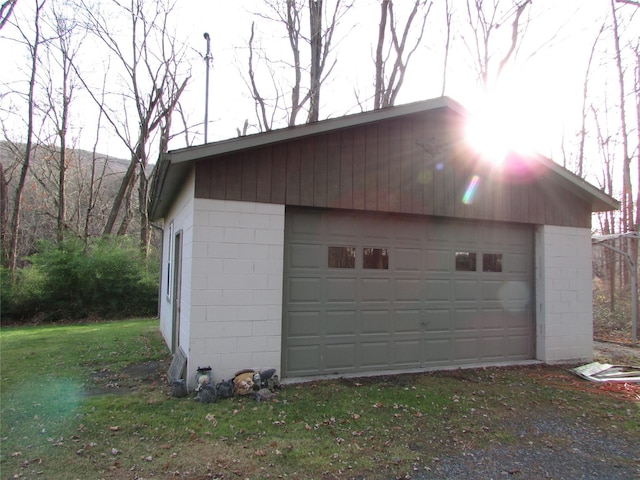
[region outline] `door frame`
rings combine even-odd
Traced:
[[[172,329],[171,352],[175,354],[180,346],[180,327],[181,305],[181,290],[182,268],[182,230],[178,230],[175,234],[173,241],[174,251],[168,254],[173,254],[173,262],[174,268],[173,272],[172,305]]]

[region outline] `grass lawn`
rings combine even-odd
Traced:
[[[565,421],[594,429],[614,429],[616,436],[637,439],[640,428],[640,406],[637,401],[580,380],[560,368],[542,366],[464,370],[314,382],[302,385],[286,385],[273,401],[257,404],[251,397],[236,398],[205,405],[190,398],[174,399],[164,377],[169,356],[158,331],[157,320],[146,319],[77,325],[8,327],[0,331],[1,441],[0,471],[2,478],[49,479],[222,478],[407,478],[451,452],[533,442],[567,442],[557,432],[530,437],[525,419],[561,414]],[[135,381],[126,373],[138,365],[159,365],[156,381]]]

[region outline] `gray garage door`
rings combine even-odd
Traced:
[[[397,370],[425,367],[532,359],[534,355],[534,317],[532,311],[532,251],[533,233],[531,227],[524,225],[454,221],[444,219],[380,214],[370,214],[295,208],[286,211],[283,343],[283,374],[288,377]]]

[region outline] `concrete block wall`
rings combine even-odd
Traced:
[[[282,319],[284,234],[284,205],[278,205],[219,200],[195,199],[194,216],[192,264],[190,327],[187,378],[192,388],[197,366],[212,366],[215,381],[231,378],[236,371],[246,368],[260,369],[275,368],[280,372]]]
[[[545,225],[539,226],[536,232],[536,352],[536,359],[549,363],[581,361],[590,361],[593,357],[592,280],[592,251],[590,230],[581,228],[563,227]]]

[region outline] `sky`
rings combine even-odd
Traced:
[[[506,71],[492,94],[488,97],[480,91],[459,34],[450,65],[445,94],[460,102],[473,112],[481,114],[489,108],[507,120],[502,128],[524,132],[530,147],[551,156],[565,135],[579,124],[582,98],[582,88],[590,50],[603,18],[608,12],[608,2],[603,0],[540,0],[532,3],[532,21],[512,67]],[[246,117],[253,124],[251,100],[247,98],[247,89],[240,77],[247,60],[247,40],[252,16],[249,12],[258,2],[213,2],[206,0],[192,0],[181,21],[192,32],[191,41],[195,48],[203,52],[206,44],[201,32],[210,32],[213,58],[210,80],[209,127],[210,139],[234,137]],[[333,117],[361,111],[353,91],[358,89],[362,97],[371,92],[373,73],[372,44],[375,40],[378,21],[378,2],[365,0],[356,4],[361,10],[354,25],[344,20],[344,25],[351,33],[337,45],[338,57],[335,79],[323,87],[321,117]],[[438,1],[432,9],[423,46],[416,53],[409,66],[407,77],[397,104],[437,97],[441,94],[444,2]],[[204,60],[200,66],[194,64],[192,83],[188,95],[194,105],[199,105],[204,97]],[[257,19],[260,29],[281,36],[282,27]],[[459,0],[454,0],[453,5],[460,13],[465,3]],[[510,34],[510,28],[502,28],[500,41]]]
[[[603,19],[609,12],[609,2],[605,0],[536,0],[530,8],[531,23],[523,39],[522,47],[489,96],[479,88],[464,39],[462,29],[454,30],[454,46],[451,53],[445,93],[478,116],[490,114],[494,120],[501,119],[500,129],[519,142],[546,155],[557,158],[563,136],[573,136],[579,127],[583,84],[590,49]],[[205,115],[206,72],[204,31],[210,34],[212,59],[210,71],[208,112],[209,116],[208,142],[234,137],[247,119],[250,133],[257,132],[254,108],[245,83],[250,27],[253,20],[262,37],[261,44],[273,56],[289,57],[282,26],[254,15],[264,6],[264,1],[179,0],[174,19],[179,38],[188,46],[188,56],[191,61],[191,79],[181,99],[187,113],[194,144],[204,143],[202,123]],[[379,11],[378,0],[357,0],[352,14],[344,18],[335,46],[337,63],[331,79],[322,89],[321,119],[361,112],[355,91],[361,99],[371,95],[373,80],[372,45],[376,40]],[[396,105],[436,97],[441,94],[444,34],[444,0],[436,0],[432,8],[425,36],[409,65],[406,79]],[[0,71],[0,84],[8,85],[20,74],[24,75],[25,55],[17,49],[2,47],[4,65],[14,65]],[[99,146],[103,153],[127,158],[129,154],[118,139],[104,135]],[[75,130],[91,132],[90,100],[85,97],[87,108],[79,108],[74,118]],[[497,32],[496,45],[506,44],[510,35],[509,25],[503,25]],[[465,1],[451,0],[459,18],[463,18]],[[177,136],[170,145],[170,150],[185,146],[183,136]],[[85,133],[78,136],[84,149],[93,144],[93,138],[82,144]],[[31,1],[21,0],[18,7],[29,8]],[[96,63],[95,74],[100,79],[100,63]],[[0,38],[0,44],[8,41]]]

